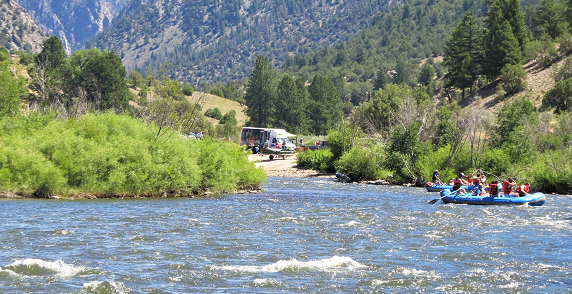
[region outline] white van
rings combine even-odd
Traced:
[[[297,136],[289,133],[284,129],[261,128],[247,127],[243,127],[241,132],[240,139],[240,146],[246,145],[252,147],[252,146],[267,147],[273,147],[278,142],[285,147],[282,149],[294,150],[296,147]]]

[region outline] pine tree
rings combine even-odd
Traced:
[[[486,53],[487,61],[485,66],[485,70],[489,78],[496,77],[507,63],[514,64],[522,63],[522,58],[527,41],[527,28],[524,22],[524,16],[520,9],[520,4],[518,0],[495,0],[487,15],[486,23],[487,33],[485,39]],[[520,52],[512,52],[517,49]]]
[[[565,19],[566,6],[563,2],[554,0],[541,0],[535,12],[532,13],[531,26],[531,30],[534,36],[538,38],[547,33],[551,38],[555,39],[561,36],[567,29],[569,25]]]
[[[487,75],[494,77],[498,76],[506,64],[512,64],[514,65],[522,63],[522,55],[517,38],[513,34],[509,22],[505,20],[502,24],[499,29],[495,31],[495,34],[491,36],[491,40],[492,44],[487,48]]]
[[[275,72],[267,57],[262,56],[258,56],[246,90],[245,100],[248,107],[246,113],[249,116],[252,123],[259,127],[268,127],[271,122],[271,115],[274,113],[272,107],[274,103],[275,95],[274,83],[275,79]]]
[[[426,62],[421,67],[421,69],[418,80],[419,83],[425,86],[428,86],[433,80],[435,76],[435,71],[434,67],[430,64]]]
[[[482,30],[478,24],[477,16],[469,11],[465,15],[462,21],[454,30],[446,44],[445,49],[444,63],[448,68],[448,72],[445,76],[447,81],[447,86],[454,86],[463,89],[463,97],[465,88],[471,88],[471,92],[474,83],[482,72],[482,64],[484,52],[483,47],[483,39]]]
[[[277,90],[277,98],[275,104],[275,119],[274,126],[284,128],[293,133],[303,133],[307,131],[307,124],[306,107],[308,103],[308,95],[303,82],[301,83],[302,88],[299,87],[300,83],[296,81],[288,75],[285,75],[278,85]]]
[[[343,113],[343,104],[339,93],[334,83],[329,78],[316,75],[308,89],[312,105],[309,109],[310,111],[309,116],[313,124],[312,128],[315,134],[320,135],[326,135],[328,130],[334,127],[335,123],[341,120]]]
[[[387,73],[387,69],[383,68],[376,73],[376,76],[374,81],[374,85],[373,89],[375,90],[384,89],[386,85],[392,83],[392,76]]]

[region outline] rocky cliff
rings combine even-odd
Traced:
[[[120,12],[123,7],[129,0],[92,0],[88,1],[84,0],[15,0],[29,12],[41,28],[50,35],[56,35],[62,40],[65,50],[69,55],[73,51],[84,48],[84,45],[87,40],[94,37],[97,33],[105,29]]]
[[[48,37],[36,24],[30,15],[17,3],[12,0],[0,0],[0,46],[5,47],[11,51],[23,50],[33,53],[41,51],[43,41]]]

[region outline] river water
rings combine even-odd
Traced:
[[[412,293],[564,293],[572,291],[572,196],[550,195],[543,207],[515,206],[475,206],[448,204],[428,204],[429,200],[438,198],[438,194],[411,187],[344,184],[322,179],[270,178],[261,194],[225,195],[213,198],[101,200],[0,200],[2,223],[0,231],[0,293]]]

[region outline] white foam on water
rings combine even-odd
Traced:
[[[282,283],[273,279],[256,279],[253,281],[253,285],[256,287],[268,287],[281,286],[282,284]]]
[[[406,276],[421,277],[440,278],[440,276],[434,272],[430,271],[420,270],[412,268],[401,268],[401,269],[397,271],[400,271],[402,275]]]
[[[6,270],[12,270],[15,274],[23,276],[55,276],[64,278],[73,276],[85,270],[85,267],[81,266],[77,266],[70,264],[65,263],[61,260],[51,262],[38,259],[26,259],[22,260],[17,260],[9,265],[5,266]]]
[[[83,285],[82,289],[90,293],[115,293],[119,294],[130,293],[133,291],[127,287],[123,283],[112,281],[92,281]]]
[[[325,259],[311,261],[285,260],[281,260],[275,263],[264,266],[227,266],[213,267],[213,268],[222,270],[246,272],[251,273],[261,273],[259,272],[269,273],[287,271],[294,272],[308,270],[312,270],[327,271],[339,269],[353,270],[361,268],[366,268],[367,266],[355,261],[351,257],[335,256],[334,257]]]
[[[499,288],[504,289],[518,289],[522,287],[522,284],[517,282],[511,282],[511,283],[504,285],[498,285]]]
[[[19,275],[13,271],[9,269],[2,269],[0,266],[0,277],[5,277],[9,276],[14,277],[18,277]]]
[[[350,222],[343,224],[338,225],[341,227],[357,227],[361,225],[359,222],[355,221],[350,221]]]

